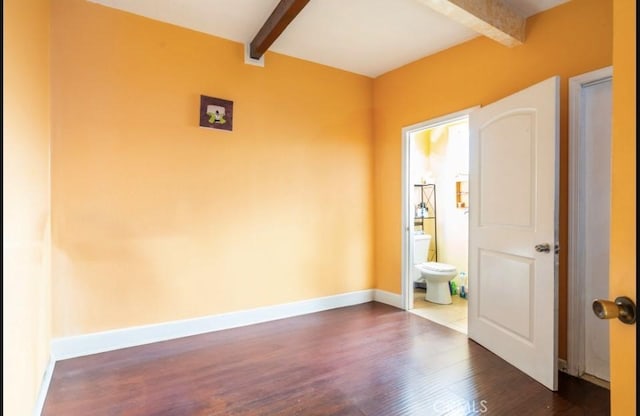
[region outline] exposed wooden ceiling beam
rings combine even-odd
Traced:
[[[260,59],[262,56],[279,36],[290,23],[306,5],[311,0],[280,0],[280,1],[250,44],[250,57],[253,59]]]
[[[525,41],[525,27],[526,19],[520,16],[500,0],[418,0],[437,11],[462,24],[508,47],[520,45]]]

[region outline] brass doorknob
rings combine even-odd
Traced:
[[[626,324],[634,324],[636,321],[636,305],[630,298],[622,296],[624,297],[618,297],[613,301],[597,299],[593,301],[592,308],[595,315],[601,319],[612,319],[617,317],[620,321]]]

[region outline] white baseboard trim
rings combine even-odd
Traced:
[[[41,416],[43,410],[44,404],[48,391],[51,381],[55,364],[55,360],[51,357],[50,357],[47,368],[45,370],[42,381],[39,393],[37,397],[36,402],[34,409],[33,416]]]
[[[378,289],[374,289],[373,300],[382,303],[402,309],[403,308],[402,303],[402,297],[401,295]]]
[[[571,367],[568,366],[568,361],[560,358],[558,360],[558,370],[565,373],[575,377],[580,378],[589,382],[597,385],[606,389],[610,390],[610,382],[591,375],[586,373],[580,374],[576,371],[572,371]]]
[[[583,374],[580,378],[591,383],[603,388],[610,390],[610,382],[588,374]]]
[[[121,329],[76,336],[58,338],[51,341],[51,356],[53,362],[61,360],[173,339],[210,332],[238,327],[353,305],[369,302],[374,300],[395,306],[395,294],[373,289],[367,289],[359,291],[289,303],[203,317]]]

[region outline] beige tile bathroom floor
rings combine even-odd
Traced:
[[[452,304],[446,305],[435,304],[425,300],[425,289],[414,288],[414,309],[408,311],[417,315],[465,334],[467,334],[467,300],[456,295],[452,296]]]

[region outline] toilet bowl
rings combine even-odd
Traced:
[[[449,282],[458,274],[455,266],[443,263],[431,262],[424,262],[413,266],[420,272],[420,278],[425,280],[427,290],[425,300],[433,303],[442,304],[452,304]]]

